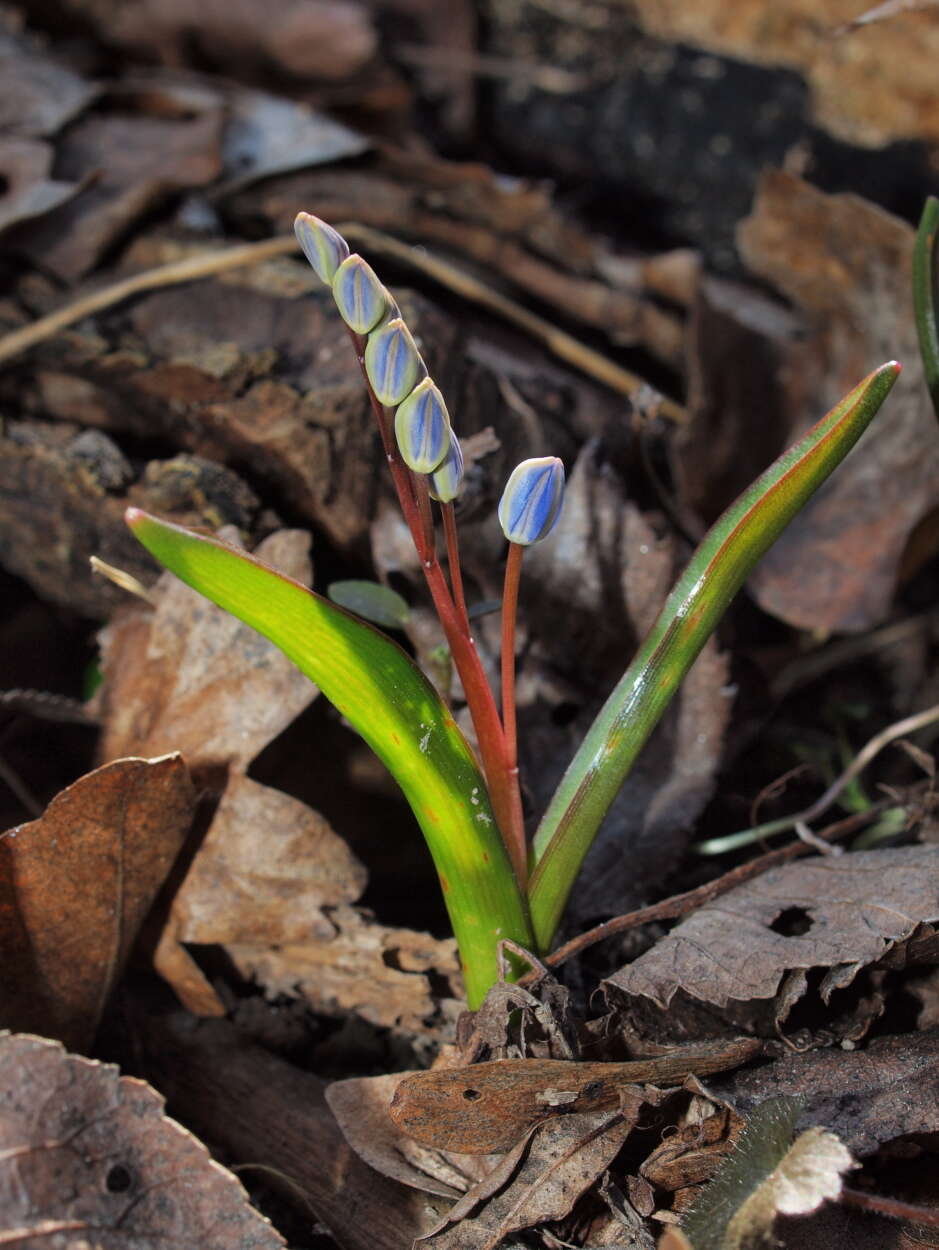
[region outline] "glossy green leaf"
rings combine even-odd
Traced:
[[[490,808],[487,789],[471,752],[451,714],[429,682],[401,648],[371,626],[239,550],[130,508],[127,521],[140,542],[179,578],[274,642],[320,689],[377,753],[399,783],[424,833],[436,867],[463,962],[469,1006],[474,1009],[497,978],[497,942],[504,937],[530,948],[532,942],[525,906]]]
[[[913,294],[915,319],[926,381],[935,413],[939,418],[939,331],[937,327],[936,298],[937,265],[936,258],[936,242],[939,229],[939,199],[929,196],[925,204],[916,237],[913,254]]]
[[[332,602],[380,627],[402,629],[410,620],[410,609],[407,603],[397,592],[375,581],[352,579],[333,582],[327,588],[327,595]]]
[[[534,870],[529,887],[532,920],[539,949],[548,949],[580,865],[625,777],[697,655],[754,565],[858,440],[883,403],[901,368],[893,361],[873,372],[752,484],[712,527],[668,598],[658,620],[591,727],[566,772],[542,820],[533,845]]]

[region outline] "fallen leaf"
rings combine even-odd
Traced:
[[[212,823],[174,899],[173,910],[180,940],[203,944],[280,945],[333,936],[336,929],[323,917],[323,908],[357,900],[366,886],[367,872],[324,818],[300,801],[236,773],[230,777]]]
[[[99,93],[99,87],[84,80],[71,70],[44,54],[38,41],[4,33],[0,35],[0,131],[10,135],[38,138],[53,135],[88,106]]]
[[[128,601],[126,593],[90,571],[89,560],[93,554],[133,575],[146,584],[154,579],[154,565],[126,527],[122,516],[129,502],[184,524],[217,527],[228,522],[250,530],[258,511],[258,501],[242,480],[227,468],[190,455],[148,464],[140,480],[135,482],[135,470],[114,441],[104,432],[63,422],[7,420],[0,432],[0,552],[4,566],[26,580],[40,598],[98,620]],[[77,393],[72,380],[61,380],[79,406],[89,397]],[[140,752],[113,750],[111,757]]]
[[[76,122],[57,144],[56,175],[71,182],[95,177],[80,194],[44,219],[23,225],[15,234],[15,245],[35,261],[67,280],[75,280],[95,266],[108,249],[146,212],[156,208],[170,192],[209,185],[220,173],[223,114],[221,97],[206,88],[184,87],[167,83],[158,88],[154,82],[145,94],[134,95],[131,88],[109,90],[109,112],[90,112]]]
[[[361,910],[343,905],[327,911],[335,932],[330,939],[264,948],[230,943],[224,949],[241,975],[254,978],[269,996],[301,994],[315,1010],[330,1014],[353,1012],[375,1025],[405,1029],[422,1034],[439,1030],[442,1023],[451,1029],[462,1006],[462,984],[455,942],[451,939],[436,939],[427,934],[380,925]]]
[[[0,140],[0,233],[34,217],[39,217],[63,204],[79,192],[82,183],[53,179],[50,175],[54,159],[54,151],[50,144],[25,138],[7,137]]]
[[[682,1231],[696,1250],[756,1250],[772,1244],[772,1229],[778,1215],[805,1215],[814,1211],[825,1201],[840,1195],[843,1174],[857,1165],[848,1150],[835,1135],[821,1128],[810,1128],[793,1140],[793,1132],[800,1105],[791,1099],[777,1098],[764,1103],[749,1120],[735,1146],[711,1183],[703,1190],[691,1212],[682,1220]]]
[[[216,197],[229,194],[260,179],[302,168],[357,156],[369,149],[369,141],[361,134],[304,104],[259,91],[239,89],[229,96],[229,114],[223,144],[224,182],[214,193]]]
[[[868,1156],[889,1140],[909,1134],[929,1135],[939,1133],[939,1030],[877,1038],[863,1050],[817,1049],[804,1054],[788,1052],[756,1069],[710,1080],[707,1086],[745,1115],[775,1095],[796,1098],[801,1105],[796,1128],[827,1127],[836,1133],[856,1156]]]
[[[790,441],[863,375],[872,361],[897,357],[905,365],[889,402],[889,419],[874,425],[855,453],[803,509],[763,559],[749,583],[762,608],[803,629],[859,631],[880,623],[890,608],[904,546],[919,521],[934,508],[939,468],[939,442],[925,392],[910,295],[913,230],[908,224],[854,195],[825,195],[793,175],[777,170],[763,176],[752,214],[739,228],[739,247],[748,267],[780,289],[806,317],[808,333],[802,343],[793,347],[784,362],[790,427],[785,436]]]
[[[397,1128],[389,1115],[388,1108],[397,1086],[408,1073],[394,1073],[375,1077],[354,1078],[332,1082],[325,1091],[326,1100],[347,1142],[361,1159],[378,1172],[412,1188],[438,1195],[456,1198],[468,1188],[467,1177],[448,1162],[446,1153],[419,1146]]]
[[[225,1015],[225,1007],[185,946],[217,944],[267,946],[278,950],[286,944],[332,940],[336,929],[323,913],[323,907],[358,900],[367,883],[367,872],[325,819],[300,801],[232,771],[208,831],[173,898],[170,913],[154,954],[155,966],[189,1010],[198,1015]]]
[[[260,10],[253,0],[203,3],[196,11],[184,0],[69,0],[67,8],[91,21],[103,42],[149,56],[170,65],[208,62],[243,77],[246,71],[278,70],[299,76],[336,81],[355,73],[374,55],[378,38],[367,9],[348,0],[271,0]]]
[[[635,1124],[646,1102],[640,1092],[629,1090],[625,1094],[621,1110],[613,1113],[600,1111],[555,1118],[535,1128],[525,1144],[524,1157],[506,1156],[514,1164],[510,1180],[505,1174],[507,1169],[501,1164],[497,1170],[501,1185],[490,1197],[493,1186],[484,1180],[455,1205],[441,1228],[423,1238],[435,1250],[493,1250],[510,1234],[546,1221],[562,1219],[613,1161]],[[474,1215],[463,1214],[478,1207],[481,1194],[489,1199]]]
[[[78,1047],[88,1047],[108,997],[121,972],[142,923],[188,834],[195,803],[193,788],[181,757],[175,754],[159,759],[121,759],[86,775],[58,795],[40,819],[7,831],[0,839],[0,946],[4,951],[2,966],[2,1022],[7,1027],[44,1033]]]
[[[647,998],[665,1010],[679,990],[697,1000],[725,1008],[730,1003],[772,998],[780,991],[787,973],[822,967],[830,972],[820,991],[826,1003],[834,990],[850,983],[862,967],[876,962],[923,924],[939,917],[939,894],[936,887],[939,847],[916,846],[804,860],[781,866],[701,907],[649,950],[603,983],[631,997]],[[807,990],[804,975],[793,996],[800,997]]]
[[[163,1099],[143,1081],[119,1076],[117,1067],[66,1053],[60,1044],[32,1036],[0,1035],[0,1062],[4,1075],[0,1105],[0,1241],[21,1246],[100,1246],[102,1250],[148,1250],[155,1245],[212,1246],[214,1250],[271,1250],[286,1244],[265,1218],[252,1208],[238,1179],[211,1159],[205,1147],[180,1125],[163,1115]]]
[[[317,690],[275,646],[165,572],[151,591],[152,605],[134,605],[103,630],[100,639],[104,680],[99,705],[104,724],[100,753],[105,758],[130,752],[146,755],[179,749],[193,770],[226,765],[245,773],[252,759],[316,698]],[[304,584],[310,584],[309,535],[300,531],[281,531],[264,540],[255,551],[259,558]]]

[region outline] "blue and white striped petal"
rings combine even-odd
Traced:
[[[389,307],[390,297],[369,264],[359,254],[351,254],[336,270],[332,283],[333,295],[339,311],[345,323],[357,334],[364,335],[374,329],[385,315]]]
[[[426,371],[421,357],[407,327],[401,319],[396,318],[369,334],[365,352],[365,366],[370,385],[379,401],[386,406],[399,405],[410,393]]]
[[[565,479],[563,464],[558,457],[543,457],[525,460],[514,469],[505,488],[498,509],[499,520],[505,536],[510,542],[522,545],[530,545],[546,537],[556,522],[561,509]]]
[[[416,386],[397,409],[395,417],[395,431],[398,447],[405,463],[416,473],[429,474],[439,467],[449,449],[450,422],[444,399],[438,388],[428,376]]]
[[[441,465],[429,476],[428,487],[431,497],[441,503],[451,503],[457,498],[462,484],[464,473],[464,459],[459,439],[451,427],[449,433],[449,446]]]
[[[329,225],[313,215],[305,212],[299,212],[295,220],[294,227],[297,240],[311,266],[324,283],[331,285],[338,268],[350,254],[350,250],[344,238]]]

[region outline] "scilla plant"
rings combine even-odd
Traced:
[[[373,748],[400,784],[429,845],[461,954],[469,1006],[475,1009],[497,977],[499,940],[509,939],[538,954],[549,949],[571,887],[612,800],[687,671],[754,564],[857,441],[891,389],[900,368],[893,361],[875,370],[752,484],[707,534],[568,767],[531,840],[526,835],[519,787],[515,721],[515,621],[520,569],[525,547],[548,536],[561,509],[564,476],[561,461],[551,456],[525,461],[512,472],[498,508],[507,546],[501,657],[501,699],[497,702],[476,649],[461,578],[455,508],[463,473],[462,454],[445,405],[394,300],[370,267],[328,224],[302,212],[295,223],[299,244],[319,277],[330,287],[358,360],[395,489],[472,718],[478,750],[472,750],[440,695],[404,650],[370,624],[234,548],[130,508],[127,523],[146,548],[181,579],[273,641],[309,677]],[[438,555],[438,529],[446,555],[446,573]]]

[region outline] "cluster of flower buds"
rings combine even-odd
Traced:
[[[365,340],[364,359],[366,374],[374,395],[385,408],[394,411],[395,438],[402,459],[413,472],[427,477],[430,496],[447,505],[457,498],[465,470],[460,443],[452,428],[443,396],[431,377],[393,298],[361,255],[351,253],[347,242],[337,231],[313,215],[301,211],[294,224],[298,242],[315,272],[331,289],[341,317],[354,334]],[[507,539],[526,546],[547,536],[559,515],[564,485],[564,467],[555,456],[522,461],[512,473],[499,506],[499,519]]]

